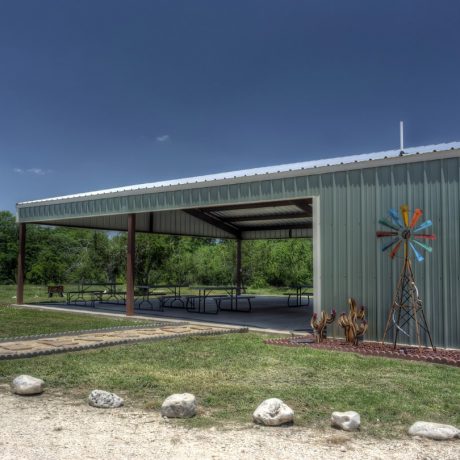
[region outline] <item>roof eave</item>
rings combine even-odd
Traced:
[[[428,152],[403,153],[399,156],[391,156],[374,159],[370,158],[362,161],[346,162],[309,168],[290,169],[283,171],[265,173],[230,177],[222,179],[205,180],[193,182],[155,187],[141,187],[128,190],[92,192],[75,196],[67,196],[17,203],[17,208],[29,207],[34,206],[66,202],[76,202],[111,197],[127,196],[138,195],[147,193],[170,192],[178,190],[218,186],[222,185],[244,183],[282,178],[305,176],[360,169],[366,169],[366,168],[435,160],[460,156],[460,148],[452,148],[440,151],[435,150]]]

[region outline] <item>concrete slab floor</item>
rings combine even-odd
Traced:
[[[148,305],[142,304],[143,309],[139,309],[139,303],[136,303],[135,316],[142,318],[152,318],[186,320],[195,323],[216,323],[228,325],[248,327],[257,330],[284,333],[292,331],[301,333],[306,331],[311,332],[310,321],[313,311],[313,299],[308,306],[296,307],[287,307],[287,297],[273,296],[256,296],[252,301],[252,312],[226,311],[222,310],[217,313],[205,313],[189,312],[182,308],[165,307],[163,311],[159,311],[157,303],[153,302],[153,309],[147,309]],[[35,306],[42,306],[72,311],[89,312],[104,314],[125,315],[125,304],[96,303],[95,307],[80,305],[72,305],[53,303],[43,303]],[[215,303],[209,298],[206,305],[207,312],[215,312]],[[247,308],[243,303],[242,308]]]

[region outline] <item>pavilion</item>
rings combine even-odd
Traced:
[[[460,143],[450,143],[291,164],[130,186],[17,203],[19,242],[17,304],[23,303],[26,226],[32,224],[124,231],[128,232],[126,315],[132,315],[134,310],[134,296],[135,236],[137,232],[233,239],[237,241],[237,284],[241,286],[241,243],[245,240],[280,238],[313,238],[314,308],[316,312],[336,308],[339,312],[346,309],[347,298],[353,296],[368,308],[368,339],[379,340],[382,335],[400,266],[381,252],[375,236],[379,218],[387,214],[388,208],[407,203],[411,209],[421,208],[433,222],[438,238],[433,245],[433,252],[424,263],[415,266],[415,274],[435,344],[446,347],[460,347],[460,315],[459,308],[460,288]]]

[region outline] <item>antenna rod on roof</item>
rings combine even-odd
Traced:
[[[402,121],[400,121],[400,150],[403,151],[404,149],[404,122]]]

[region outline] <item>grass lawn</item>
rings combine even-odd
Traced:
[[[61,298],[56,296],[49,298],[47,292],[47,286],[38,286],[25,284],[24,299],[25,303],[53,302],[60,303],[65,302],[65,298]],[[245,289],[247,294],[260,295],[274,295],[283,296],[284,293],[289,292],[294,292],[296,291],[288,288],[267,287],[263,288],[253,288],[249,287]],[[16,299],[16,285],[0,285],[0,304],[8,304],[15,303]],[[196,291],[188,288],[182,288],[181,292],[185,294],[196,294]],[[77,285],[65,285],[65,290],[73,290],[77,289]]]
[[[247,333],[208,337],[197,337],[113,347],[87,351],[0,362],[0,381],[7,382],[20,373],[27,373],[44,379],[50,388],[66,389],[77,398],[85,398],[93,388],[100,388],[116,392],[125,398],[128,405],[140,406],[149,410],[158,409],[166,396],[176,392],[191,392],[197,396],[202,413],[196,418],[182,422],[190,426],[200,426],[212,424],[250,422],[253,410],[264,398],[279,397],[295,410],[297,425],[327,426],[332,410],[357,410],[362,416],[362,432],[378,436],[388,437],[403,436],[410,424],[418,419],[460,425],[460,369],[446,366],[360,356],[347,353],[264,345],[262,334]]]
[[[72,331],[141,324],[149,323],[147,321],[143,321],[121,318],[107,318],[102,316],[98,316],[52,311],[42,311],[25,308],[19,308],[0,305],[0,338],[40,334],[48,334],[57,332]]]
[[[58,301],[59,297],[54,297],[51,299],[48,298],[46,286],[41,286],[27,285],[26,283],[24,291],[24,301],[27,303],[54,300]],[[0,285],[0,305],[6,305],[11,304],[16,302],[16,285]]]

